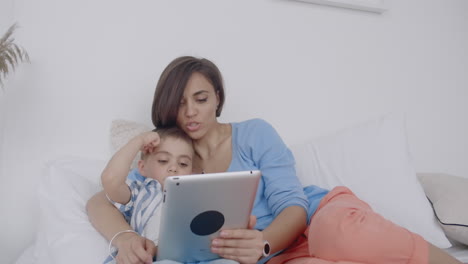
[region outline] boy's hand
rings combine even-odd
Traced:
[[[142,146],[141,151],[145,154],[151,154],[153,153],[160,142],[160,138],[158,133],[157,132],[149,131],[150,132],[145,132],[140,135],[140,137],[142,140]]]
[[[156,255],[157,248],[153,242],[154,241],[149,240],[144,237],[134,234],[127,233],[129,234],[122,234],[118,241],[118,253],[116,259],[117,264],[140,264],[153,263],[152,258]]]

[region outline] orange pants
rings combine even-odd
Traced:
[[[278,264],[282,263],[295,264],[328,264],[332,263],[347,264],[363,263],[378,264],[428,264],[428,243],[420,236],[383,218],[372,210],[368,204],[358,198],[346,187],[336,187],[323,198],[311,220],[309,227],[305,230],[304,235],[283,253],[271,259],[267,264]]]

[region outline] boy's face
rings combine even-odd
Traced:
[[[144,160],[140,160],[138,164],[139,170],[143,176],[157,180],[160,184],[164,184],[164,180],[169,176],[192,174],[192,160],[194,153],[192,145],[183,140],[171,137],[167,137],[161,140],[154,153],[148,156]]]

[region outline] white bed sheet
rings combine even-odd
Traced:
[[[464,245],[460,245],[460,244],[457,245],[453,244],[455,245],[447,249],[444,250],[459,260],[464,263],[468,263],[468,246]]]
[[[444,250],[459,260],[464,263],[468,263],[468,246],[458,245],[457,245],[450,248]],[[34,246],[30,246],[25,250],[15,263],[16,264],[38,264],[36,263],[36,259],[34,256]]]
[[[86,202],[92,194],[101,189],[99,180],[100,173],[107,162],[80,158],[64,158],[49,163],[46,172],[43,176],[39,189],[39,201],[41,209],[40,222],[36,243],[27,247],[15,263],[20,264],[50,264],[67,262],[71,264],[94,263],[101,263],[107,257],[107,241],[95,231],[89,222],[85,209]],[[468,263],[468,246],[458,245],[445,250],[464,263]],[[81,252],[76,256],[72,256],[78,252]]]

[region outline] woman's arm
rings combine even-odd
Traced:
[[[123,230],[133,230],[125,220],[123,216],[107,199],[103,191],[101,191],[93,196],[88,202],[86,207],[89,218],[90,221],[97,231],[99,231],[106,239],[110,241],[114,235]],[[113,245],[119,250],[116,258],[119,263],[129,263],[133,264],[144,263],[152,263],[152,258],[156,252],[156,248],[153,242],[135,233],[122,233],[113,240]]]
[[[262,231],[263,235],[263,239],[269,241],[271,248],[271,252],[274,253],[287,247],[300,235],[303,233],[307,226],[307,214],[303,207],[297,206],[290,206],[283,210],[275,219],[266,229]]]
[[[283,249],[290,245],[305,229],[307,224],[307,215],[303,207],[297,206],[291,206],[284,209],[266,229],[262,231],[251,229],[226,230],[221,232],[220,238],[215,239],[212,248],[213,252],[217,253],[224,258],[232,259],[244,264],[250,264],[257,263],[262,256],[264,245],[264,241],[268,241],[271,247],[270,251],[273,253]],[[251,222],[250,227],[253,228],[256,224]]]
[[[287,247],[306,229],[308,201],[304,193],[303,188],[296,175],[294,157],[272,126],[263,120],[258,119],[244,122],[242,127],[238,127],[236,136],[233,140],[235,146],[243,156],[242,160],[249,159],[239,169],[250,169],[253,163],[262,173],[262,177],[256,197],[256,205],[252,213],[260,217],[256,227],[263,231],[249,230],[227,230],[228,236],[222,233],[219,243],[223,246],[213,245],[224,257],[236,260],[242,263],[256,263],[262,255],[265,239],[270,245],[270,252],[275,253]]]

